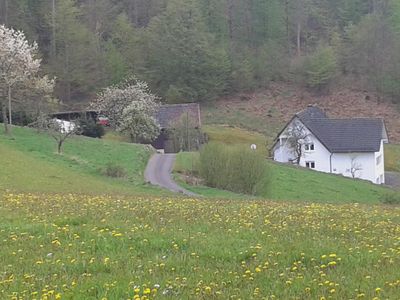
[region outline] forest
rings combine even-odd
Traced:
[[[103,88],[120,82],[131,75],[147,82],[153,91],[168,103],[211,101],[219,96],[251,91],[260,88],[267,88],[272,81],[293,82],[318,93],[327,93],[331,85],[346,82],[377,93],[382,99],[400,102],[400,1],[396,0],[0,0],[0,24],[23,31],[31,42],[37,41],[44,73],[56,78],[55,96],[70,107],[86,104]]]

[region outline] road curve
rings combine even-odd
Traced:
[[[199,196],[179,186],[172,178],[172,172],[176,156],[175,154],[159,154],[157,153],[151,157],[146,168],[145,173],[145,180],[153,185],[159,186],[166,189],[176,193],[181,193],[193,197]]]

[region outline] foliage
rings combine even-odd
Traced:
[[[102,174],[109,177],[117,178],[121,178],[126,177],[127,174],[125,169],[124,168],[124,167],[117,165],[111,162],[106,165],[106,166],[102,171],[101,169]]]
[[[351,83],[359,83],[369,89],[373,89],[381,95],[397,101],[400,73],[398,37],[400,33],[400,7],[397,0],[378,1],[352,0],[305,0],[291,1],[269,0],[209,0],[205,1],[163,0],[97,0],[33,1],[21,0],[1,1],[0,23],[24,31],[29,39],[38,41],[45,68],[49,73],[58,78],[55,91],[57,96],[68,104],[92,99],[98,90],[121,81],[124,77],[134,74],[147,81],[154,91],[169,102],[205,101],[224,94],[264,87],[274,80],[290,80],[292,74],[289,66],[294,62],[310,57],[306,85],[316,89],[323,88],[332,77],[333,62],[331,53],[321,53],[322,49],[334,48],[339,75],[348,75],[353,72],[360,76]]]
[[[4,122],[6,134],[9,130],[7,123],[12,124],[12,89],[16,84],[30,80],[30,77],[34,77],[40,69],[40,60],[34,57],[37,53],[38,47],[36,43],[32,44],[29,44],[23,32],[8,28],[3,25],[0,25],[0,90],[2,93],[0,97],[2,112],[2,120],[8,120],[8,122]],[[7,100],[8,102],[8,119],[6,112]]]
[[[265,163],[265,159],[258,153],[247,148],[241,147],[227,147],[221,144],[209,144],[204,146],[200,153],[200,175],[205,181],[207,186],[233,191],[239,193],[256,194],[258,186],[264,177],[266,168]]]
[[[80,133],[80,127],[76,123],[50,118],[48,115],[41,113],[32,125],[39,130],[47,133],[56,141],[57,145],[57,150],[58,154],[62,154],[64,144],[67,139],[76,134]]]
[[[214,45],[212,36],[206,30],[197,1],[191,0],[186,1],[170,0],[165,12],[160,16],[153,19],[149,24],[147,40],[151,46],[148,50],[150,55],[146,67],[149,79],[161,95],[167,95],[167,99],[174,102],[183,98],[185,102],[204,101],[211,99],[224,91],[229,69],[226,52]]]
[[[39,195],[7,193],[0,200],[0,216],[4,228],[0,232],[0,259],[8,262],[1,265],[3,287],[0,291],[0,298],[6,299],[14,292],[24,298],[31,298],[33,294],[40,298],[85,299],[91,298],[126,299],[140,298],[150,299],[167,297],[185,299],[226,299],[236,294],[238,298],[317,299],[330,297],[340,299],[372,298],[397,299],[400,286],[398,279],[400,260],[398,253],[398,232],[399,208],[379,206],[373,208],[362,205],[293,204],[251,200],[243,201],[145,197],[99,196],[68,194]],[[49,276],[49,267],[58,276]],[[43,289],[43,282],[49,287]]]
[[[305,71],[307,84],[314,89],[321,90],[327,86],[332,80],[335,77],[337,68],[336,65],[336,60],[334,52],[331,47],[319,47],[314,54],[308,57],[305,63],[304,70]]]
[[[105,130],[103,125],[99,124],[94,120],[90,118],[89,119],[85,118],[82,118],[78,120],[78,125],[80,129],[80,134],[81,134],[88,137],[96,138],[100,138],[105,135]]]
[[[336,175],[312,171],[307,169],[267,161],[267,166],[266,177],[262,179],[262,183],[258,190],[258,196],[268,199],[287,201],[307,201],[329,203],[358,203],[378,204],[383,196],[392,190],[365,181],[355,180]],[[189,153],[183,152],[178,154],[174,171],[183,174],[192,174],[196,176],[199,172],[200,166],[199,162],[200,158],[199,153]],[[225,198],[233,198],[235,194],[217,189],[213,189],[202,186],[194,186],[184,185],[185,188],[200,195],[216,195]]]
[[[111,126],[120,132],[125,132],[130,135],[133,142],[144,141],[152,141],[159,135],[160,128],[154,116],[159,106],[157,97],[151,93],[146,83],[135,79],[127,80],[121,84],[109,87],[97,95],[97,99],[90,106],[106,115],[109,118]]]
[[[168,136],[173,139],[173,144],[176,145],[175,149],[177,152],[182,151],[194,151],[199,150],[200,146],[206,142],[204,133],[198,128],[198,122],[193,121],[189,114],[183,114],[180,118],[176,120],[171,124],[171,128],[168,132]]]
[[[380,199],[383,204],[394,205],[400,205],[400,196],[398,193],[394,192],[389,192],[383,195],[382,195],[381,199]]]

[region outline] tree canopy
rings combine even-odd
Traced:
[[[30,41],[37,41],[46,71],[57,78],[56,95],[69,105],[90,101],[104,87],[120,82],[125,77],[133,74],[148,82],[150,87],[167,102],[209,101],[222,94],[239,92],[267,86],[270,81],[283,80],[293,80],[293,75],[306,74],[305,86],[325,88],[332,74],[345,75],[384,96],[399,101],[400,63],[399,51],[400,19],[400,6],[397,0],[182,0],[35,0],[0,0],[0,23],[24,31]]]

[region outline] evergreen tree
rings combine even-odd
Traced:
[[[147,77],[161,96],[166,95],[170,88],[178,89],[187,102],[210,100],[225,90],[229,64],[226,54],[223,49],[219,49],[213,46],[213,37],[206,30],[197,2],[193,0],[182,2],[178,0],[170,0],[166,12],[152,21],[147,32],[147,42],[148,59],[146,67]]]
[[[307,58],[306,62],[305,71],[307,80],[307,84],[312,88],[316,89],[320,91],[328,85],[334,77],[337,69],[335,53],[331,47],[324,47],[320,46],[314,54]]]

